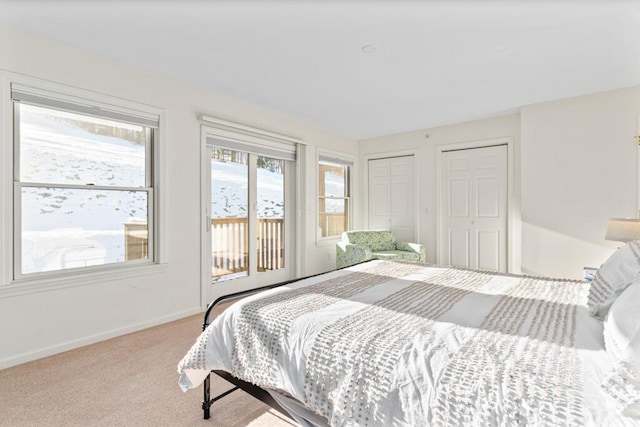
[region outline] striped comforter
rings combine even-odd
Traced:
[[[211,369],[221,369],[264,388],[290,396],[334,426],[499,425],[545,425],[626,424],[629,420],[619,417],[608,404],[598,384],[609,369],[601,338],[602,324],[590,316],[585,305],[588,285],[584,282],[501,275],[486,272],[385,261],[374,261],[248,297],[228,309],[203,333],[179,365],[180,383],[184,390],[198,385]]]

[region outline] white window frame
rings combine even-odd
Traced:
[[[342,153],[318,148],[315,162],[316,168],[316,213],[314,222],[316,233],[316,244],[320,246],[332,244],[341,239],[341,236],[332,236],[322,237],[320,232],[319,215],[320,204],[319,201],[321,197],[320,192],[319,165],[322,160],[329,161],[344,165],[350,167],[348,180],[347,197],[335,197],[332,199],[343,199],[348,200],[348,212],[347,216],[348,224],[347,231],[353,228],[353,213],[354,209],[353,202],[354,198],[353,195],[355,168],[355,160],[352,156]]]
[[[29,293],[45,290],[90,284],[155,273],[166,268],[167,256],[164,242],[166,234],[164,192],[165,185],[164,132],[166,117],[163,109],[85,90],[5,71],[0,71],[1,119],[3,132],[0,136],[0,165],[2,169],[0,176],[0,200],[2,204],[0,211],[0,297]],[[14,186],[14,162],[18,160],[17,139],[14,135],[14,103],[12,99],[12,87],[54,100],[60,104],[69,103],[82,106],[77,112],[83,113],[82,107],[93,108],[104,112],[117,120],[118,114],[156,120],[159,126],[153,133],[152,147],[148,144],[147,160],[149,164],[147,182],[153,184],[149,195],[149,260],[112,263],[96,266],[58,270],[20,275],[16,264],[21,256],[14,253],[14,238],[20,235],[17,229],[20,225],[18,196],[15,192],[18,186]]]

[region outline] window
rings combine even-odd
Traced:
[[[324,154],[320,154],[318,165],[318,233],[320,238],[338,237],[343,232],[349,229],[350,223],[351,170],[353,163],[350,161],[338,158],[334,156]]]
[[[152,262],[156,260],[154,242],[154,171],[153,162],[154,140],[158,125],[158,116],[109,108],[83,100],[62,97],[27,87],[12,85],[14,132],[13,280],[76,269],[95,269],[101,266]]]
[[[206,231],[211,253],[211,282],[250,277],[253,284],[260,275],[278,276],[281,280],[287,279],[291,270],[292,240],[295,217],[291,216],[295,205],[293,187],[293,172],[296,156],[296,147],[291,144],[281,144],[276,150],[273,140],[270,146],[237,140],[232,141],[210,135],[206,138],[208,156],[211,160],[210,175],[209,209],[206,214],[210,218],[211,226]]]

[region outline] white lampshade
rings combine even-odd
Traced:
[[[626,242],[634,240],[640,240],[640,219],[620,218],[611,218],[609,221],[605,237],[606,240]]]

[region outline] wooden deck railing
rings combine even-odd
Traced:
[[[244,272],[248,270],[249,263],[248,258],[249,247],[248,242],[248,218],[221,218],[212,220],[212,277],[219,277],[224,275]],[[274,270],[284,268],[284,226],[282,218],[258,218],[257,241],[257,251],[256,258],[258,271]]]
[[[248,218],[222,218],[211,220],[212,224],[211,234],[212,240],[212,276],[217,277],[229,274],[243,272],[248,270]]]
[[[124,223],[125,245],[124,247],[125,251],[125,260],[143,259],[148,257],[148,236],[147,223],[139,221],[130,220]]]
[[[212,226],[212,277],[218,277],[230,274],[246,272],[249,266],[248,255],[249,248],[248,241],[248,218],[221,218],[211,220]],[[284,253],[285,249],[284,236],[284,220],[280,218],[258,218],[256,263],[258,271],[274,270],[284,268]],[[125,259],[129,260],[147,257],[147,223],[126,223],[125,228]]]
[[[258,261],[257,265],[258,271],[275,270],[284,268],[284,224],[282,218],[258,218],[258,228],[257,232],[258,238],[258,242],[257,255]]]
[[[319,217],[319,226],[322,232],[321,237],[336,236],[340,236],[342,232],[346,231],[346,216],[344,213],[326,212],[320,212]]]

